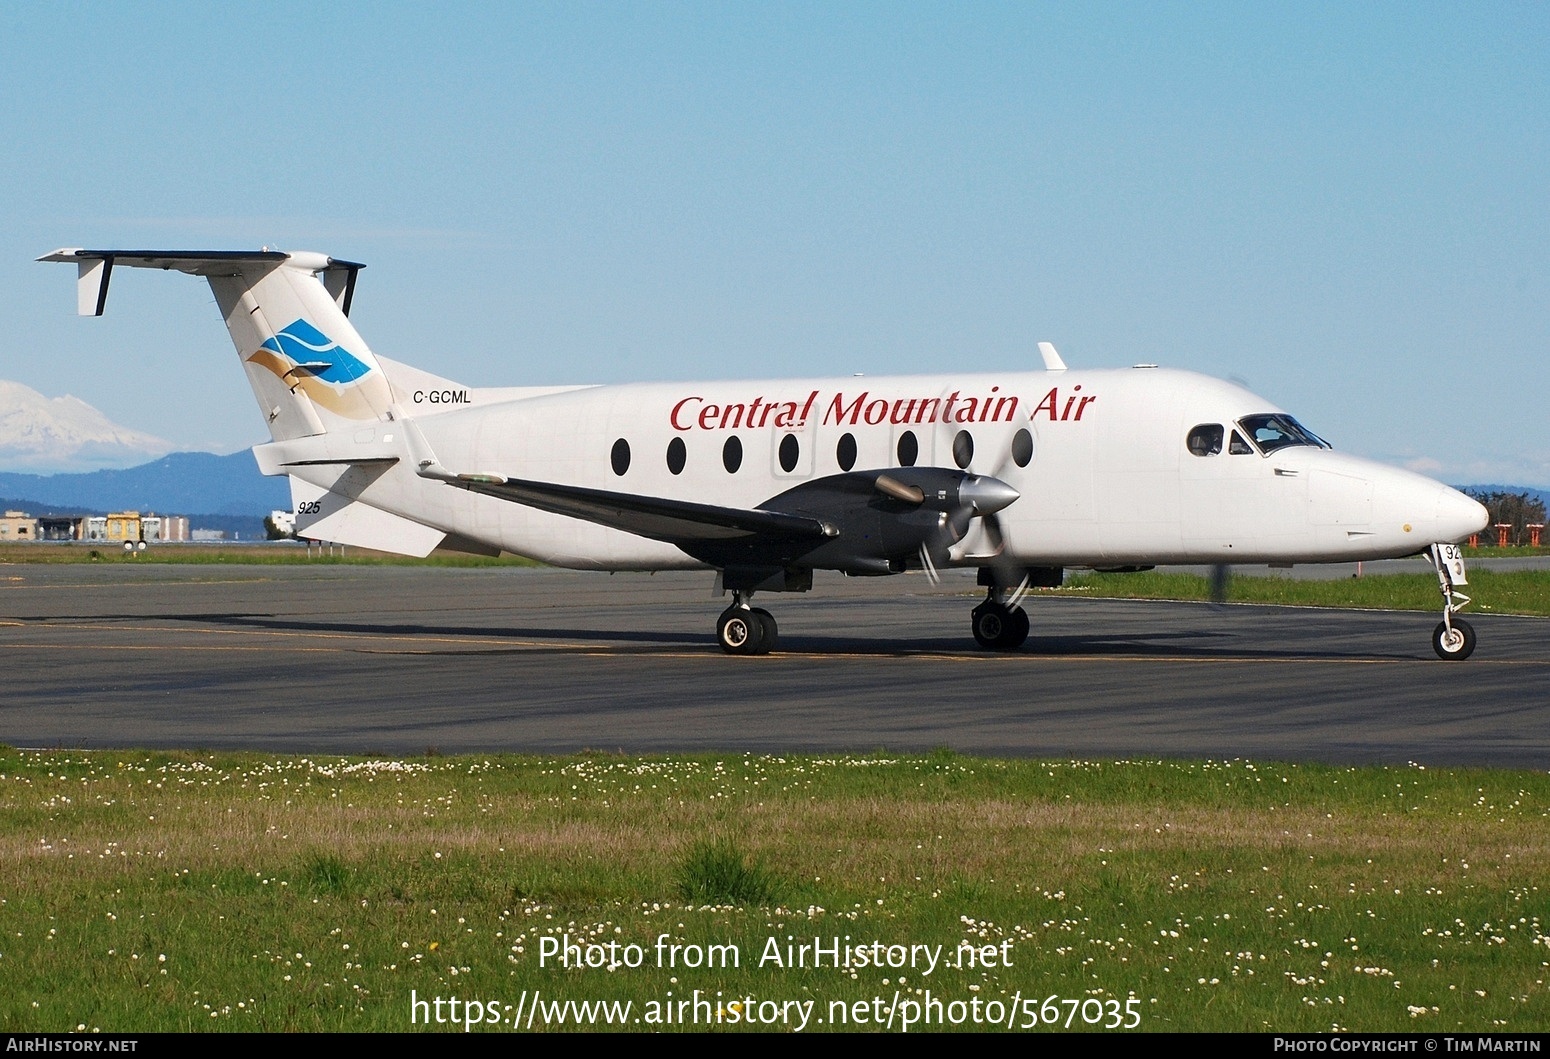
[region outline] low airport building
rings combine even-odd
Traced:
[[[38,520],[25,512],[19,511],[6,511],[0,522],[0,541],[30,541],[38,539]]]

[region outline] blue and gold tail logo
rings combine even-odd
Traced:
[[[262,347],[290,358],[296,365],[309,365],[309,373],[330,383],[343,384],[351,382],[367,374],[371,369],[304,319],[297,319],[274,336],[262,343]],[[325,369],[319,366],[324,363],[329,366]]]
[[[299,318],[262,343],[246,360],[248,364],[267,371],[294,393],[299,391],[317,405],[346,419],[360,420],[377,418],[378,410],[391,402],[391,396],[380,372],[373,372],[372,365],[352,354],[304,319]]]

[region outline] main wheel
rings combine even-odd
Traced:
[[[1449,623],[1439,623],[1434,630],[1432,641],[1435,653],[1441,658],[1451,660],[1462,660],[1468,658],[1473,652],[1476,642],[1476,634],[1470,624],[1460,619],[1453,619],[1449,630]]]
[[[1002,650],[1014,650],[1021,647],[1027,640],[1030,630],[1030,620],[1028,614],[1020,607],[1010,608],[1010,620],[1008,624],[1007,635],[1003,642]]]
[[[719,616],[717,628],[718,639],[723,650],[730,654],[747,655],[761,654],[765,649],[766,625],[756,612],[747,607],[730,607]]]
[[[778,626],[776,620],[770,612],[762,608],[753,608],[751,613],[759,619],[763,627],[763,639],[759,653],[766,654],[775,648],[778,640]]]
[[[979,645],[986,650],[1014,650],[1026,641],[1029,630],[1029,618],[1021,608],[1009,608],[1002,604],[987,601],[974,609],[971,616],[973,636]]]

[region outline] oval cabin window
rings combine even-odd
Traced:
[[[679,475],[683,470],[686,463],[686,447],[682,438],[675,437],[668,444],[666,455],[666,460],[668,468],[673,475]]]
[[[972,436],[966,431],[959,431],[953,440],[953,454],[955,462],[959,468],[967,468],[973,458],[974,446]]]
[[[787,473],[794,471],[797,465],[800,453],[800,443],[796,435],[788,433],[781,440],[778,451],[779,462],[783,471]]]
[[[631,455],[629,443],[625,439],[621,438],[614,443],[611,453],[611,462],[614,473],[618,476],[625,475],[630,465]]]
[[[897,455],[900,466],[910,467],[915,465],[919,454],[919,446],[917,438],[912,431],[904,431],[899,438],[897,446]]]
[[[727,438],[723,448],[723,460],[724,466],[728,473],[736,473],[740,467],[743,457],[743,449],[739,438],[735,435]]]
[[[844,433],[837,443],[836,456],[839,467],[843,471],[850,471],[855,464],[857,457],[857,441],[851,433]]]
[[[1034,445],[1032,436],[1029,430],[1021,427],[1014,436],[1012,446],[1012,454],[1014,462],[1020,467],[1027,467],[1034,455]]]

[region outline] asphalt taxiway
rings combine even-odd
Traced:
[[[711,574],[612,575],[515,568],[456,569],[382,566],[168,566],[116,564],[0,567],[0,645],[6,677],[0,695],[0,743],[41,747],[238,748],[310,752],[729,751],[955,750],[992,755],[1125,758],[1190,757],[1550,767],[1550,620],[1471,614],[1480,644],[1468,662],[1443,662],[1430,649],[1435,614],[1119,601],[1041,596],[1029,602],[1034,632],[1022,651],[1001,656],[978,651],[968,633],[968,612],[978,597],[971,578],[949,577],[938,587],[915,575],[869,581],[822,577],[812,594],[760,596],[781,622],[780,650],[762,659],[727,657],[713,644],[713,620],[725,602],[711,596]]]

